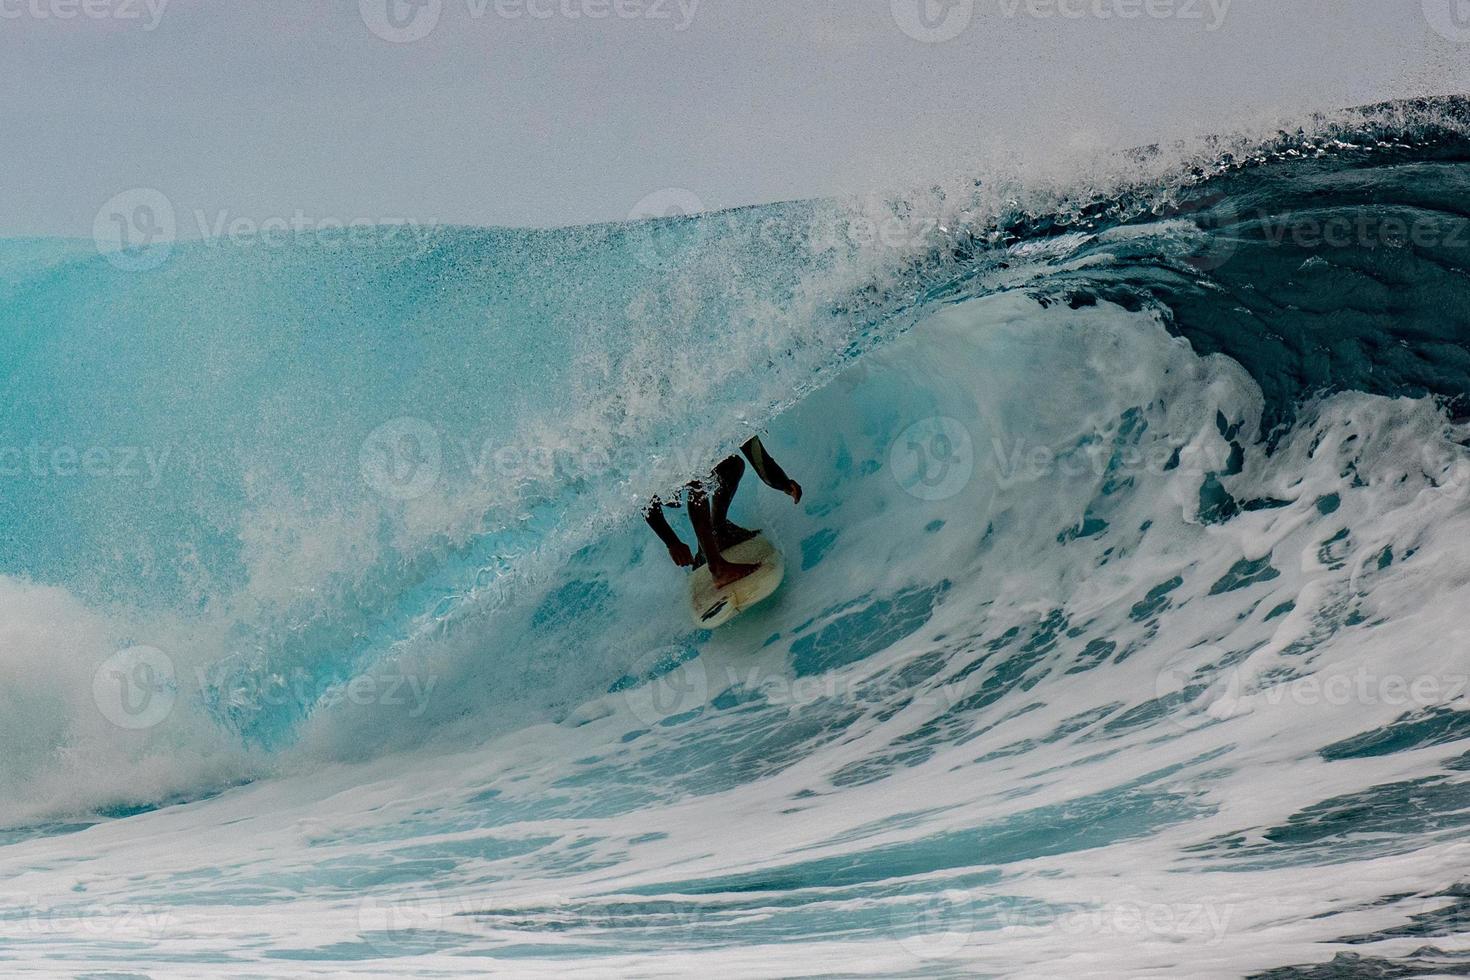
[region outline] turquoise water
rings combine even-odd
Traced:
[[[1459,400],[1470,380],[1470,157],[1461,105],[1449,101],[1310,120],[1295,134],[1137,152],[1068,187],[988,174],[877,202],[804,202],[681,219],[547,231],[447,228],[340,239],[175,242],[141,260],[66,241],[0,242],[0,312],[9,340],[0,428],[3,858],[15,880],[3,955],[148,975],[296,975],[307,967],[379,973],[944,975],[1087,972],[1237,975],[1336,960],[1339,976],[1379,959],[1405,970],[1463,967],[1464,812],[1466,430]],[[713,634],[688,623],[681,577],[637,516],[643,500],[703,470],[755,431],[807,492],[799,507],[748,477],[734,515],[783,545],[789,581],[772,601]]]

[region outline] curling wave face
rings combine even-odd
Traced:
[[[5,604],[7,863],[36,899],[25,920],[90,963],[115,962],[87,908],[141,909],[132,963],[234,945],[230,969],[307,959],[381,960],[454,972],[492,955],[523,969],[647,972],[655,955],[733,975],[779,961],[823,972],[901,974],[1147,969],[1228,975],[1352,955],[1431,962],[1462,933],[1465,799],[1468,432],[1452,400],[1470,381],[1470,172],[1461,105],[1452,101],[1350,113],[1271,138],[1136,153],[1072,184],[986,177],[891,201],[799,203],[686,219],[546,232],[447,230],[371,243],[180,244],[148,270],[70,243],[13,242],[0,249],[0,307],[14,341],[0,443],[9,453],[0,552]],[[712,635],[688,625],[676,572],[636,516],[645,495],[695,473],[754,430],[807,490],[802,506],[746,487],[735,516],[785,544],[790,580],[770,604]]]

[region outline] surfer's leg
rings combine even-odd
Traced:
[[[712,521],[718,541],[723,548],[728,548],[754,537],[758,532],[740,527],[728,521],[728,512],[745,470],[745,462],[738,456],[732,455],[717,465],[712,474],[714,485],[712,497]]]
[[[717,588],[723,588],[756,571],[759,566],[729,562],[723,556],[715,534],[710,495],[703,485],[690,486],[688,497],[688,509],[692,527],[709,567],[712,578]]]
[[[694,567],[695,560],[688,548],[671,528],[664,513],[664,502],[656,495],[651,499],[644,512],[645,520],[665,545],[672,561],[680,567]]]

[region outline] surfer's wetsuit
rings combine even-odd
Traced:
[[[697,538],[700,534],[695,512],[708,506],[716,544],[721,548],[730,546],[755,534],[729,522],[727,516],[729,507],[744,472],[745,463],[739,456],[731,455],[719,463],[707,477],[687,484],[668,499],[655,495],[644,511],[646,521],[674,556],[687,549],[669,524],[663,512],[665,507],[679,508],[686,490]],[[766,452],[758,436],[753,436],[742,445],[741,451],[762,481],[773,489],[790,494],[794,488],[799,499],[800,488]],[[700,554],[692,556],[693,568],[703,564],[704,549],[701,541]],[[676,564],[685,564],[675,557]]]

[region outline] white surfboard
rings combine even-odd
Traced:
[[[690,576],[689,594],[692,617],[696,625],[709,629],[716,628],[773,594],[782,582],[784,575],[784,562],[781,555],[763,535],[758,535],[724,551],[723,556],[730,562],[759,565],[758,570],[722,589],[715,588],[707,563],[696,570]]]

